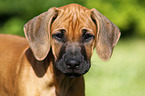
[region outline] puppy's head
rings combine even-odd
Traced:
[[[24,29],[26,37],[35,56],[37,60],[43,60],[47,55],[51,47],[53,54],[55,58],[55,62],[54,66],[64,74],[69,77],[77,77],[84,74],[89,71],[90,65],[91,67],[90,61],[93,51],[95,47],[99,57],[103,60],[108,60],[111,56],[114,47],[118,41],[120,34],[119,30],[116,25],[115,25],[104,16],[95,9],[91,9],[91,10],[77,4],[71,4],[59,8],[55,8],[55,7],[49,9],[47,12],[43,13],[29,21],[25,26]]]

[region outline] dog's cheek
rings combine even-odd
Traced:
[[[59,44],[54,43],[52,46],[52,51],[55,58],[56,60],[58,58],[61,47],[61,45]]]
[[[87,56],[87,60],[90,60],[93,53],[93,46],[88,45],[84,45],[86,52]]]

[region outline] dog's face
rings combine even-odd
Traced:
[[[57,19],[54,20],[51,27],[51,42],[53,53],[56,59],[55,62],[55,66],[63,73],[67,76],[72,77],[76,77],[88,72],[88,71],[90,67],[91,66],[90,61],[94,46],[95,46],[96,30],[96,26],[90,16],[90,12],[88,10],[84,10],[83,8],[80,10],[77,9],[79,8],[70,7],[73,9],[66,8],[68,9],[59,9]],[[61,16],[58,15],[60,15],[61,13]],[[66,15],[67,13],[67,17]],[[63,23],[62,21],[63,19]]]
[[[95,9],[91,9],[91,10],[77,4],[71,4],[58,8],[54,8],[54,7],[50,9],[46,12],[34,18],[27,23],[24,28],[25,33],[26,37],[35,56],[37,60],[43,60],[47,55],[51,47],[53,54],[55,58],[55,62],[54,66],[61,72],[67,76],[72,78],[77,77],[84,74],[89,71],[90,65],[91,67],[90,61],[93,51],[95,47],[99,57],[103,60],[107,60],[111,57],[112,51],[118,40],[120,36],[120,34],[119,30],[116,25],[115,25],[104,16]]]

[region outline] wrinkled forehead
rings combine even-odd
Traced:
[[[58,16],[57,17],[54,21],[52,25],[52,29],[63,28],[65,28],[69,30],[79,30],[85,27],[86,28],[92,29],[94,32],[96,27],[95,25],[91,18],[91,14],[90,9],[88,9],[85,7],[78,5],[68,5],[70,6],[65,6],[58,8],[57,7],[58,12]]]

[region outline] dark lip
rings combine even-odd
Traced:
[[[56,67],[57,69],[58,70],[67,77],[69,78],[73,78],[71,79],[79,77],[83,75],[89,71],[90,67],[90,65],[88,69],[89,70],[85,70],[81,72],[79,68],[79,70],[77,69],[72,70],[68,69],[63,70],[65,69],[60,69],[60,67]]]
[[[76,78],[81,76],[82,74],[75,73],[71,72],[72,73],[65,73],[65,76],[69,78]]]
[[[76,78],[82,75],[83,75],[83,74],[76,72],[73,71],[75,70],[67,70],[63,71],[58,67],[56,67],[57,69],[58,70],[67,77],[70,78]]]

